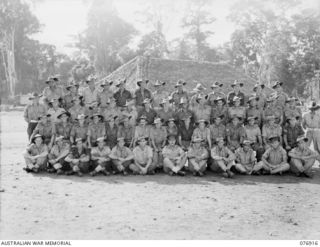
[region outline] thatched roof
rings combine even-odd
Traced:
[[[252,93],[252,89],[256,81],[246,75],[242,72],[225,63],[198,62],[187,60],[176,60],[162,59],[140,56],[138,56],[127,63],[123,65],[103,79],[116,81],[121,78],[126,78],[127,82],[127,88],[132,91],[136,89],[136,79],[149,79],[151,85],[157,80],[163,81],[167,82],[167,86],[168,90],[173,90],[175,83],[180,79],[181,79],[187,82],[186,88],[191,89],[195,87],[196,83],[200,83],[204,86],[209,89],[211,84],[216,81],[222,82],[224,85],[223,90],[224,88],[225,94],[231,90],[231,84],[236,80],[244,83],[243,91],[249,94]]]

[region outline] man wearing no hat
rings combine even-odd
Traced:
[[[31,97],[28,99],[32,101],[32,103],[26,106],[24,110],[24,118],[28,125],[27,130],[28,138],[29,140],[31,136],[39,121],[39,118],[43,116],[46,112],[46,107],[43,105],[39,103],[39,98],[42,96],[37,93],[33,93]]]

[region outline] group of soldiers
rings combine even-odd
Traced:
[[[170,175],[184,176],[188,171],[197,176],[204,176],[207,169],[220,173],[227,178],[232,178],[237,173],[250,175],[279,174],[290,171],[301,177],[312,177],[311,168],[319,158],[320,144],[320,115],[318,111],[320,106],[313,102],[308,112],[302,115],[301,102],[296,98],[287,96],[283,91],[281,82],[276,82],[268,89],[262,84],[256,84],[249,95],[242,92],[243,83],[236,81],[229,86],[231,91],[227,95],[223,93],[226,86],[218,82],[214,82],[209,89],[198,83],[193,90],[185,91],[186,82],[181,80],[174,85],[175,91],[169,95],[166,82],[157,81],[151,84],[148,80],[138,79],[136,92],[132,93],[126,88],[126,80],[97,82],[96,77],[92,76],[86,80],[85,85],[71,83],[63,87],[57,77],[51,77],[46,81],[47,85],[42,94],[33,93],[30,99],[32,103],[25,108],[24,117],[28,125],[29,144],[24,153],[27,173],[45,171],[52,173],[70,175],[75,174],[79,176],[88,173],[92,176],[99,174],[107,175],[114,174],[154,174],[162,171]],[[309,148],[312,141],[314,145],[314,151]]]

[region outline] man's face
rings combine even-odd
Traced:
[[[174,139],[176,138],[170,138],[168,141],[169,145],[173,146],[174,145],[176,140]]]
[[[93,120],[96,125],[98,123],[100,119],[99,116],[95,116],[94,115]]]
[[[250,147],[249,145],[244,145],[243,148],[244,151],[247,152],[249,151]]]
[[[200,148],[201,143],[199,142],[195,142],[194,144],[195,148],[198,148],[196,149]]]
[[[235,92],[239,92],[240,90],[240,86],[239,85],[235,85],[233,88]]]
[[[63,140],[61,139],[57,141],[57,145],[60,146],[62,146],[63,142]]]
[[[262,91],[260,86],[258,86],[255,91],[256,91],[257,94],[260,94],[261,92]]]
[[[151,104],[149,103],[145,103],[144,105],[146,109],[150,109],[151,108]]]
[[[41,137],[37,137],[35,140],[35,144],[38,146],[42,144],[42,138]]]
[[[169,127],[173,127],[174,126],[174,122],[173,121],[169,121],[168,125]]]
[[[143,80],[140,84],[140,88],[142,89],[146,88],[146,82],[144,81]]]
[[[123,121],[124,126],[128,126],[129,124],[129,118],[125,118]]]
[[[124,145],[124,140],[119,140],[118,143],[118,145],[121,149]]]
[[[92,79],[89,83],[88,81],[88,86],[91,88],[93,88],[95,85],[94,81]]]
[[[236,126],[239,122],[238,117],[237,119],[236,117],[232,119],[233,126],[234,124]]]
[[[52,104],[53,106],[54,107],[58,107],[59,103],[58,100],[54,100]]]
[[[249,121],[249,125],[252,126],[255,124],[255,119],[250,119]]]
[[[82,140],[78,140],[76,144],[77,148],[82,148]]]
[[[85,119],[83,118],[81,118],[77,121],[79,121],[80,125],[83,125],[85,121]]]
[[[221,123],[221,118],[219,117],[218,116],[215,120],[215,124],[218,125]]]
[[[140,140],[139,145],[141,147],[145,147],[146,145],[146,141],[147,140],[144,139]]]
[[[204,122],[200,122],[199,124],[199,128],[204,129],[205,127],[205,123]]]
[[[37,97],[36,96],[33,100],[33,104],[38,104],[39,102],[39,98]]]
[[[274,140],[271,144],[271,145],[273,148],[277,148],[279,145],[279,141],[278,140]]]
[[[145,126],[146,125],[146,121],[147,120],[144,119],[140,120],[140,124],[141,126]]]
[[[236,100],[235,102],[234,100],[234,105],[236,106],[240,106],[240,100]]]
[[[251,107],[253,107],[257,105],[257,101],[254,99],[255,100],[251,100],[250,103]]]
[[[99,141],[98,143],[98,147],[101,148],[105,147],[104,146],[104,141]]]
[[[218,146],[218,147],[222,148],[224,146],[224,142],[225,141],[221,140],[220,141],[219,140],[217,144]]]
[[[293,118],[289,120],[291,126],[295,126],[295,125],[297,121],[295,118]]]
[[[303,141],[305,140],[302,140],[297,143],[297,144],[300,149],[304,149],[306,145],[307,144]]]
[[[186,125],[190,123],[190,118],[189,117],[187,118],[184,119]]]
[[[272,117],[269,121],[269,124],[272,125],[275,123],[275,119],[273,118]]]
[[[64,113],[61,117],[62,122],[67,122],[68,118],[69,117],[65,114]]]
[[[182,86],[178,86],[177,88],[178,92],[182,92],[183,91],[183,87]]]
[[[218,107],[219,106],[223,106],[223,102],[224,101],[220,100],[218,101],[217,102]]]
[[[56,86],[56,82],[53,80],[51,80],[48,84],[50,88],[52,88]]]
[[[41,118],[41,122],[45,124],[46,122],[47,124],[48,118],[47,116],[46,116],[42,116]]]
[[[72,93],[76,93],[77,89],[75,86],[71,86],[70,91]]]

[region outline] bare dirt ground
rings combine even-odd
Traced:
[[[0,193],[1,218],[0,225],[0,239],[7,239],[320,239],[320,170],[318,165],[314,168],[315,174],[314,179],[298,178],[291,176],[269,176],[259,177],[237,176],[232,180],[221,178],[219,174],[210,173],[204,178],[186,177],[169,177],[165,175],[147,176],[143,177],[139,176],[87,177],[80,178],[44,174],[34,175],[25,173],[22,169],[24,167],[22,153],[27,143],[26,125],[22,117],[22,112],[1,112],[1,160],[0,189],[5,191]]]

